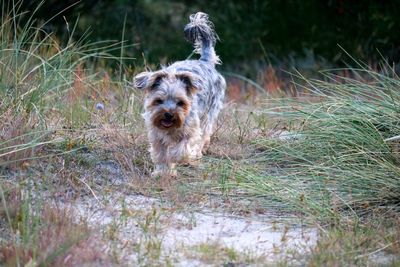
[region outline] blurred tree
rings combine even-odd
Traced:
[[[281,59],[293,54],[300,55],[310,52],[339,64],[345,57],[338,44],[356,58],[373,60],[379,57],[376,48],[390,61],[399,62],[400,58],[400,0],[383,1],[373,0],[354,0],[350,1],[340,0],[252,0],[248,1],[236,0],[225,1],[177,0],[172,1],[150,0],[139,0],[135,1],[125,0],[87,0],[83,1],[73,0],[46,0],[34,16],[42,20],[48,20],[56,14],[61,13],[57,18],[53,19],[48,30],[54,31],[61,36],[66,35],[64,17],[72,25],[79,17],[76,38],[88,31],[92,31],[90,41],[109,40],[121,41],[123,33],[128,43],[134,43],[138,45],[125,48],[125,56],[136,57],[140,65],[143,52],[145,58],[151,62],[168,62],[184,58],[190,54],[192,48],[184,41],[182,30],[188,19],[189,14],[201,10],[210,14],[221,40],[216,47],[225,65],[235,65],[239,63],[266,60],[266,56]],[[34,10],[41,0],[22,0],[20,10]]]

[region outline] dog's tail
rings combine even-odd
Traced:
[[[200,60],[208,62],[214,65],[217,64],[222,64],[219,58],[216,54],[214,49],[216,42],[219,38],[213,28],[213,24],[208,19],[208,15],[202,12],[198,12],[195,14],[190,15],[190,23],[185,26],[184,31],[186,39],[194,46],[195,52],[201,55]]]

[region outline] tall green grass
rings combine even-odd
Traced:
[[[0,204],[0,225],[8,237],[0,241],[0,265],[11,266],[24,266],[75,265],[79,265],[79,262],[93,262],[104,257],[97,250],[95,241],[90,235],[88,226],[84,223],[77,222],[75,217],[66,210],[43,202],[42,186],[33,189],[28,185],[35,184],[39,180],[37,176],[20,178],[17,172],[10,174],[9,169],[29,166],[29,160],[50,156],[59,153],[65,153],[72,149],[64,132],[78,130],[90,117],[90,113],[95,104],[91,94],[101,95],[96,85],[102,82],[95,70],[94,62],[104,58],[110,58],[108,52],[113,49],[120,49],[119,43],[104,42],[98,43],[87,43],[84,38],[74,41],[74,25],[68,25],[70,39],[63,46],[54,34],[44,31],[47,22],[40,23],[33,19],[34,10],[32,14],[21,14],[18,9],[18,1],[2,1],[0,5],[2,9],[0,25]],[[67,143],[66,147],[58,146],[44,147],[58,143]],[[24,16],[26,23],[21,23]]]
[[[236,173],[236,179],[239,186],[258,196],[264,197],[268,204],[302,212],[320,219],[331,219],[346,216],[357,217],[373,210],[400,210],[400,160],[399,156],[400,114],[400,79],[391,71],[376,72],[365,68],[351,69],[352,75],[347,77],[340,77],[332,73],[324,73],[325,79],[315,80],[304,79],[303,90],[308,96],[301,99],[281,100],[275,102],[273,108],[269,107],[259,111],[260,114],[285,121],[290,133],[286,138],[258,138],[254,143],[258,151],[251,159],[246,159]]]
[[[34,26],[34,21],[30,18],[25,26],[19,24],[22,14],[17,14],[18,6],[13,5],[11,11],[7,12],[3,2],[0,30],[0,115],[1,119],[0,126],[0,165],[7,165],[33,157],[33,149],[48,141],[48,130],[44,121],[44,113],[46,109],[50,108],[47,100],[56,97],[58,93],[68,88],[73,80],[74,63],[71,63],[74,53],[73,49],[61,49],[56,40],[40,28]]]
[[[94,107],[93,100],[88,92],[87,88],[95,92],[97,89],[95,85],[98,80],[92,64],[102,58],[110,58],[109,51],[120,48],[120,43],[106,41],[98,43],[92,43],[86,42],[85,37],[75,40],[74,36],[75,26],[66,24],[70,38],[63,46],[53,33],[47,33],[44,29],[48,21],[40,23],[33,19],[34,14],[40,6],[30,14],[18,12],[18,2],[3,1],[0,29],[0,166],[8,166],[36,157],[34,152],[37,147],[50,143],[59,141],[50,136],[50,132],[61,128],[61,124],[70,128],[81,126],[90,119],[90,113]],[[25,22],[21,23],[23,16]]]

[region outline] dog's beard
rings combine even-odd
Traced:
[[[165,119],[164,112],[158,112],[160,113],[155,113],[152,119],[153,123],[154,126],[162,130],[168,130],[181,128],[185,120],[185,114],[178,112],[174,112],[173,114],[173,118],[169,119]]]

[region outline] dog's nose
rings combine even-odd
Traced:
[[[172,119],[173,118],[173,114],[172,114],[168,112],[166,112],[165,114],[164,112],[164,117],[167,119]]]

